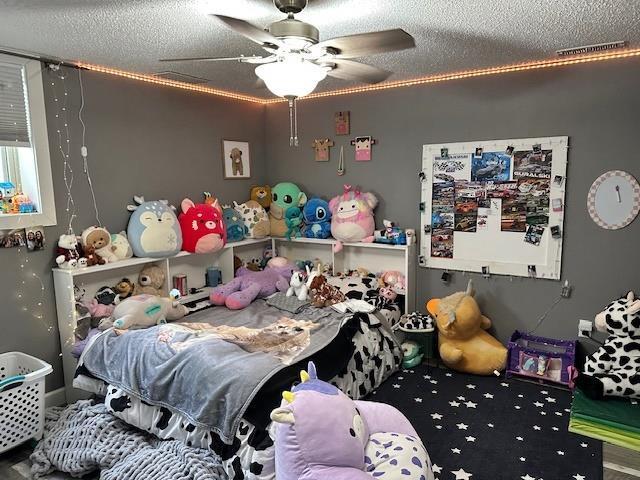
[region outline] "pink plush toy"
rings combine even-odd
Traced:
[[[345,185],[343,194],[332,198],[329,203],[329,207],[332,214],[331,227],[331,232],[334,238],[338,241],[334,247],[334,252],[339,252],[342,248],[342,242],[364,242],[369,243],[374,240],[375,221],[373,211],[378,202],[377,198],[371,193],[362,193],[357,189],[353,191],[351,185]]]
[[[279,291],[286,292],[289,287],[289,280],[296,267],[290,264],[284,266],[272,267],[268,266],[265,270],[255,272],[244,268],[237,269],[236,277],[231,282],[213,289],[210,296],[210,301],[216,305],[226,305],[229,309],[236,310],[246,308],[255,298],[265,298]]]

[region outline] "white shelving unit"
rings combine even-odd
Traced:
[[[345,243],[341,252],[333,253],[333,247],[336,241],[332,239],[308,239],[304,238],[288,240],[284,238],[267,237],[263,239],[248,239],[228,244],[218,252],[207,254],[194,254],[183,251],[169,258],[133,258],[113,263],[72,270],[53,268],[54,282],[67,402],[71,403],[87,395],[72,386],[77,361],[71,354],[76,326],[75,313],[74,285],[85,289],[89,299],[101,286],[112,286],[126,276],[135,282],[143,265],[152,264],[160,266],[165,274],[165,287],[168,292],[172,287],[172,277],[177,274],[186,274],[189,287],[202,288],[205,283],[205,272],[207,267],[214,266],[221,270],[223,283],[230,281],[234,275],[234,257],[237,256],[245,260],[262,257],[264,247],[270,244],[279,254],[293,260],[318,258],[334,266],[334,273],[363,266],[372,272],[387,270],[397,270],[405,274],[408,288],[405,297],[405,311],[415,311],[415,266],[416,256],[415,245],[391,245],[371,243]],[[184,297],[181,301],[188,302],[208,297],[209,289],[205,287],[201,292]]]

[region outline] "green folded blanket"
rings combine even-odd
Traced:
[[[640,404],[631,404],[629,400],[617,399],[610,399],[598,401],[590,399],[579,390],[575,390],[572,405],[569,426],[569,431],[598,439],[627,448],[640,451]]]

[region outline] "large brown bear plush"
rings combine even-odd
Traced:
[[[445,298],[428,300],[426,307],[429,313],[435,318],[439,333],[439,352],[443,361],[448,367],[458,371],[482,375],[489,375],[496,371],[502,370],[506,367],[507,350],[499,341],[485,331],[491,327],[491,320],[482,314],[473,296],[474,291],[470,280],[466,292],[457,292]]]

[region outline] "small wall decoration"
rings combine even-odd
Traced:
[[[348,111],[335,112],[335,135],[348,135],[350,132],[350,112]]]
[[[251,167],[249,143],[244,141],[227,140],[223,140],[223,161],[224,179],[246,179],[251,177]]]
[[[378,142],[370,136],[360,136],[362,137],[357,137],[353,140],[350,141],[351,145],[355,145],[355,161],[371,161],[371,146],[376,144]]]
[[[329,161],[329,148],[334,146],[334,142],[328,138],[323,139],[315,139],[311,145],[315,152],[315,161],[325,162]]]
[[[587,201],[587,209],[594,222],[602,228],[612,230],[622,229],[634,221],[640,210],[640,186],[635,177],[625,171],[613,170],[600,175],[593,183],[589,191]]]
[[[30,251],[43,250],[45,246],[44,226],[35,226],[25,229],[26,236],[27,248]]]
[[[26,234],[24,229],[13,229],[11,230],[0,230],[0,248],[25,247],[26,245]]]

